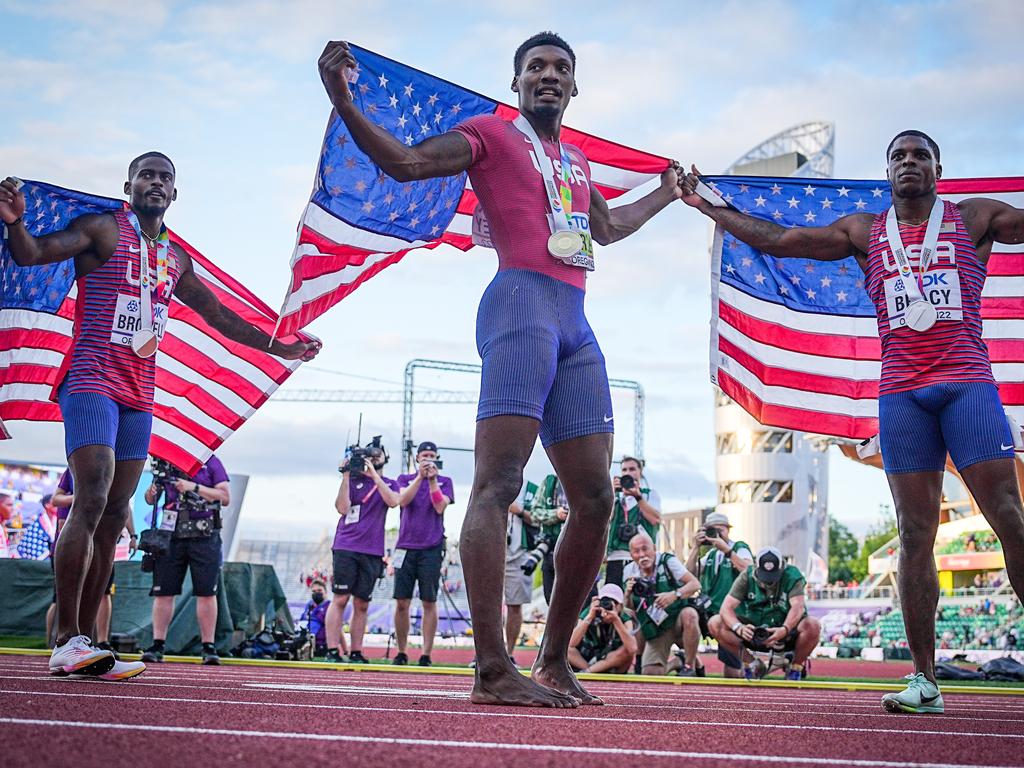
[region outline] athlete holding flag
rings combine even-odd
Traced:
[[[445,133],[409,147],[375,124],[354,105],[346,77],[358,66],[347,43],[330,42],[319,59],[320,74],[332,103],[360,149],[391,177],[402,182],[469,172],[499,258],[499,271],[483,295],[477,319],[477,343],[482,359],[481,391],[476,430],[474,483],[461,538],[461,550],[472,614],[477,662],[472,701],[478,703],[562,707],[601,702],[581,688],[567,661],[568,644],[580,610],[599,570],[613,498],[609,478],[613,425],[611,400],[604,359],[583,310],[586,273],[595,267],[591,240],[607,245],[628,236],[680,195],[676,163],[664,170],[659,187],[640,200],[611,210],[590,179],[590,167],[581,149],[560,142],[562,117],[576,89],[574,52],[561,37],[545,32],[526,40],[515,53],[512,89],[519,97],[519,115],[513,123],[494,115],[476,116]],[[565,491],[572,511],[555,551],[556,573],[544,639],[530,680],[521,676],[509,659],[502,635],[501,607],[506,514],[521,490],[523,468],[539,435]]]
[[[935,181],[941,176],[939,147],[921,131],[909,130],[896,135],[887,151],[887,176],[892,188],[892,206],[883,214],[852,214],[823,227],[786,228],[713,204],[695,169],[682,180],[683,202],[699,210],[746,244],[777,257],[798,257],[829,261],[854,256],[866,276],[865,287],[875,305],[881,346],[881,372],[878,404],[882,458],[896,507],[901,545],[898,570],[898,589],[915,670],[905,690],[883,696],[883,707],[890,712],[941,713],[945,707],[934,676],[935,622],[939,586],[932,552],[938,524],[944,464],[947,452],[1003,545],[1008,576],[1018,597],[1024,596],[1024,513],[1014,467],[1013,439],[1002,408],[982,334],[981,295],[993,242],[1024,243],[1024,211],[993,199],[975,198],[953,203],[938,198]]]

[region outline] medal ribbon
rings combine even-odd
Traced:
[[[886,234],[893,257],[897,265],[911,303],[925,300],[919,276],[914,274],[900,234],[894,205],[889,208],[886,218]],[[920,254],[919,271],[921,277],[927,271],[936,248],[944,210],[944,203],[937,195],[928,219],[928,223]]]
[[[553,229],[552,234],[558,232],[571,231],[572,192],[569,182],[571,178],[571,169],[566,151],[559,142],[562,167],[562,173],[558,180],[558,186],[555,185],[556,176],[552,162],[547,155],[535,130],[528,120],[520,114],[512,124],[530,140],[540,168],[552,216],[550,225]]]
[[[168,283],[169,245],[169,237],[166,227],[161,225],[161,232],[157,239],[156,270],[155,280],[151,287],[151,276],[149,264],[149,250],[139,222],[134,212],[129,210],[127,216],[139,238],[140,272],[140,292],[141,314],[143,329],[152,332],[153,326],[152,292],[160,293],[162,287]]]

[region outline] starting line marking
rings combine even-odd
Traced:
[[[749,728],[753,725],[748,722],[719,722],[674,720],[666,719],[589,716],[561,714],[572,710],[559,710],[540,708],[525,708],[514,713],[487,711],[460,711],[456,713],[443,709],[412,709],[353,705],[309,704],[284,702],[277,703],[191,698],[143,696],[139,697],[122,695],[60,692],[35,692],[0,689],[0,693],[44,696],[115,699],[119,700],[132,699],[138,700],[247,706],[365,711],[369,712],[452,715],[475,717],[552,719],[577,721],[686,726],[703,726],[725,728]],[[897,735],[920,735],[952,737],[1024,739],[1024,734],[981,732],[957,732],[913,729],[878,728],[872,727],[869,733],[883,733]],[[862,727],[761,723],[754,726],[768,730],[815,730],[820,731],[866,733]],[[560,714],[538,714],[553,711]]]
[[[366,686],[321,684],[309,683],[271,683],[247,682],[242,684],[241,689],[260,689],[299,692],[314,692],[381,695],[459,699],[468,700],[468,693],[446,690],[430,689],[385,688]]]
[[[700,760],[713,760],[724,764],[740,761],[777,763],[781,761],[800,764],[817,765],[860,766],[866,768],[1011,768],[1006,765],[989,765],[830,758],[780,755],[738,755],[734,753],[721,753],[564,745],[522,744],[385,737],[378,737],[271,731],[259,731],[172,726],[153,724],[88,723],[39,719],[0,717],[0,723],[12,725],[46,726],[53,727],[154,732],[179,734],[304,740],[368,744],[516,751],[573,753],[605,756],[609,755]]]

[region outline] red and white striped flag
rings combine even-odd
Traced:
[[[850,438],[866,438],[878,433],[877,402],[881,350],[874,307],[864,288],[864,275],[852,257],[831,263],[797,258],[778,259],[755,250],[717,227],[712,252],[713,317],[710,350],[711,380],[763,425]],[[787,226],[824,226],[844,215],[857,212],[880,213],[891,205],[888,182],[844,180],[721,176],[707,179],[731,205],[752,215]],[[1024,246],[994,244],[981,303],[983,333],[1003,404],[1020,423],[1024,416]],[[1024,178],[983,178],[939,181],[937,190],[943,199],[955,202],[970,197],[988,197],[1024,208]]]
[[[300,364],[227,340],[176,298],[171,303],[166,331],[157,354],[153,431],[150,452],[189,473],[195,470],[260,407]],[[49,399],[57,373],[71,345],[76,291],[73,261],[23,269],[12,262],[4,241],[0,241],[0,418],[4,421],[61,421],[58,405]],[[35,236],[65,227],[70,220],[84,213],[108,212],[122,208],[122,201],[84,194],[37,182],[26,182],[23,188],[27,200],[26,225]],[[226,306],[266,333],[272,333],[277,316],[262,301],[174,233],[170,237],[191,255],[195,272]]]
[[[387,177],[355,144],[343,122],[332,112],[323,144],[313,193],[299,223],[296,245],[291,261],[292,279],[281,310],[280,333],[292,333],[311,322],[379,272],[402,259],[411,250],[447,243],[466,251],[471,247],[472,217],[478,201],[464,175],[402,184]],[[408,145],[445,132],[476,114],[496,114],[510,121],[518,114],[516,109],[356,46],[351,46],[359,65],[358,82],[352,86],[357,105],[369,118]],[[657,177],[668,165],[667,159],[563,127],[561,139],[580,148],[590,163],[593,183],[609,201]]]

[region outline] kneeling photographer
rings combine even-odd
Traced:
[[[548,474],[542,483],[524,503],[524,509],[529,513],[532,524],[540,527],[540,534],[536,538],[534,548],[528,552],[522,566],[525,574],[532,575],[539,562],[542,572],[542,583],[545,600],[549,604],[555,576],[554,549],[569,514],[567,501],[556,474]]]
[[[801,680],[805,661],[819,642],[820,622],[807,614],[805,602],[805,578],[798,568],[785,562],[779,550],[773,547],[766,547],[758,552],[754,563],[737,578],[718,615],[711,620],[710,629],[725,657],[732,656],[725,664],[735,670],[742,669],[747,678],[759,677],[763,672],[753,665],[743,666],[741,661],[744,647],[761,652],[778,652],[790,660],[786,676],[790,680]]]
[[[159,526],[143,532],[140,547],[147,553],[143,559],[143,570],[151,569],[153,574],[152,597],[153,644],[141,655],[144,662],[162,662],[167,632],[174,610],[174,598],[180,594],[186,571],[190,569],[202,647],[202,663],[213,665],[221,663],[214,644],[217,616],[217,585],[222,559],[220,507],[230,503],[229,475],[218,458],[212,455],[194,476],[189,477],[168,462],[154,458],[152,462],[153,483],[145,493],[146,502],[154,506],[154,525],[161,496],[164,500],[159,516]]]
[[[730,537],[731,525],[725,513],[713,512],[707,516],[702,527],[695,533],[686,564],[688,570],[697,574],[701,587],[700,595],[692,600],[683,613],[684,627],[684,667],[680,674],[704,677],[704,668],[697,657],[700,636],[711,637],[709,626],[710,619],[717,615],[736,578],[754,562],[749,545],[741,541],[732,541]],[[725,665],[725,677],[740,677],[740,670]],[[727,662],[725,655],[720,653],[720,661]],[[699,631],[691,630],[695,626]]]
[[[650,489],[643,473],[644,461],[626,455],[620,462],[621,475],[611,478],[615,497],[610,523],[606,553],[605,582],[623,585],[623,570],[630,560],[630,541],[639,532],[644,531],[653,541],[657,541],[661,518],[661,501],[658,492]]]
[[[605,584],[591,601],[590,605],[583,613],[572,634],[568,651],[568,660],[574,671],[598,673],[607,672],[624,674],[629,671],[637,652],[634,624],[630,615],[623,610],[624,595],[619,585]]]
[[[699,582],[675,555],[669,552],[657,554],[653,540],[643,531],[633,537],[629,544],[632,561],[623,571],[626,582],[625,604],[636,612],[641,631],[640,647],[642,675],[657,675],[666,673],[673,645],[683,645],[683,630],[682,611],[688,598],[699,590]]]

